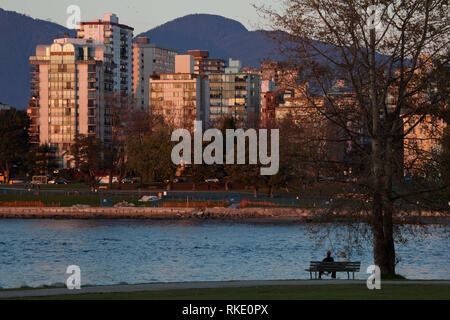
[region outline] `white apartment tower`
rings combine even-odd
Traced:
[[[120,92],[131,95],[133,91],[133,55],[132,42],[134,29],[128,26],[119,23],[119,18],[114,14],[104,14],[103,19],[97,19],[91,22],[81,22],[78,32],[78,38],[80,38],[102,43],[105,45],[105,54],[104,58],[105,68],[105,91]]]

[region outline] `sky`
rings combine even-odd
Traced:
[[[264,24],[252,4],[259,5],[263,4],[272,5],[281,0],[77,0],[7,0],[0,0],[0,8],[25,14],[37,19],[48,20],[66,26],[66,22],[69,16],[66,12],[69,5],[78,5],[81,10],[81,21],[87,21],[102,17],[104,13],[116,13],[119,17],[121,23],[129,25],[135,28],[135,35],[148,30],[172,20],[189,14],[200,13],[216,14],[239,21],[250,30],[258,29]]]

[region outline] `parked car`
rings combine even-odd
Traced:
[[[219,179],[215,178],[208,178],[210,179],[206,179],[205,182],[208,183],[219,183]]]
[[[336,181],[336,178],[334,177],[321,177],[317,180],[320,182],[332,182]]]
[[[101,177],[99,180],[99,184],[101,184],[105,185],[109,184],[109,176],[104,176],[106,177]],[[112,179],[112,183],[118,183],[119,181],[120,180],[116,177],[113,177]]]
[[[127,184],[135,184],[139,182],[138,179],[134,178],[124,178],[122,181],[122,183]]]
[[[65,184],[69,184],[69,181],[64,179],[56,179],[48,181],[48,184],[60,185]]]
[[[27,183],[26,179],[14,178],[10,180],[10,183],[13,184],[25,184]]]
[[[141,202],[152,202],[161,200],[161,198],[157,196],[144,196],[138,201]]]

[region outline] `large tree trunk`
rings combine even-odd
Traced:
[[[385,207],[385,203],[379,196],[379,200],[374,200],[372,226],[374,253],[374,261],[376,265],[380,267],[381,273],[383,275],[395,275],[395,249],[393,235],[392,210],[390,212],[389,205]]]
[[[385,203],[379,196],[379,200],[374,200],[372,226],[374,253],[374,261],[376,265],[380,267],[381,273],[383,275],[395,275],[395,248],[393,234],[392,212],[389,208],[390,204]]]
[[[393,208],[390,197],[390,193],[392,185],[392,139],[385,136],[386,130],[381,124],[381,112],[382,106],[377,93],[377,85],[375,53],[376,49],[376,34],[374,28],[370,32],[369,81],[369,96],[371,108],[372,126],[371,139],[372,155],[371,153],[372,185],[373,203],[371,224],[373,236],[374,256],[374,262],[380,269],[382,275],[395,275],[395,255],[393,239],[392,214]]]
[[[384,270],[386,274],[395,275],[395,251],[393,223],[394,204],[392,198],[393,179],[395,172],[395,155],[396,151],[393,142],[393,137],[388,137],[385,150],[386,158],[384,171],[385,175],[384,187],[382,200],[383,200],[383,213],[384,243],[384,247],[386,259]]]
[[[372,139],[372,171],[373,201],[371,225],[373,235],[374,257],[375,264],[380,267],[382,275],[395,275],[395,247],[393,233],[393,216],[394,206],[392,198],[392,182],[394,171],[394,152],[392,138],[380,138],[376,137]],[[374,123],[376,129],[379,125]]]

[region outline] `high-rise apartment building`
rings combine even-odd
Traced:
[[[90,40],[104,44],[106,48],[104,57],[105,71],[105,87],[107,91],[120,92],[127,94],[132,94],[133,86],[133,55],[132,42],[134,29],[128,26],[119,23],[119,18],[114,14],[108,14],[103,15],[103,19],[99,19],[89,22],[81,22],[80,27],[77,34],[78,38]]]
[[[133,47],[133,92],[137,107],[147,111],[149,110],[149,80],[152,75],[157,74],[170,74],[175,72],[175,56],[178,52],[176,50],[150,43],[148,37],[139,37]]]
[[[54,40],[54,44],[37,46],[35,56],[30,57],[31,68],[31,97],[28,109],[28,113],[32,121],[30,132],[32,142],[42,144],[50,144],[55,151],[60,164],[64,167],[69,165],[67,153],[76,135],[80,134],[97,137],[106,145],[112,141],[112,107],[108,101],[108,95],[120,93],[127,96],[132,94],[132,75],[133,71],[132,46],[133,28],[120,24],[117,16],[113,14],[105,14],[103,20],[99,19],[89,22],[81,22],[77,38],[63,38]]]
[[[110,139],[111,129],[105,119],[105,112],[102,98],[104,93],[104,78],[103,57],[105,53],[105,47],[101,44],[95,43],[91,40],[64,38],[54,40],[53,45],[37,45],[35,56],[30,57],[31,69],[31,99],[28,109],[28,113],[32,121],[30,132],[32,141],[41,144],[48,144],[53,147],[62,166],[67,165],[68,158],[66,154],[76,135],[79,134],[95,136],[103,141]]]
[[[261,97],[260,94],[260,76],[257,74],[238,72],[239,73],[213,74],[209,74],[210,90],[210,117],[211,121],[217,121],[225,117],[231,117],[239,121],[243,121],[247,120],[249,116],[253,116],[255,119],[259,118]]]
[[[221,59],[213,58],[209,58],[209,51],[203,50],[188,50],[188,54],[194,57],[194,72],[197,74],[223,73],[225,70],[225,61]]]
[[[195,74],[193,69],[194,63],[192,55],[178,55],[176,58],[176,69],[175,73],[167,74],[161,74],[158,79],[150,79],[149,92],[149,102],[151,114],[162,117],[166,123],[177,128],[183,128],[192,130],[195,120],[202,121],[205,126],[209,123],[209,82],[207,76]]]

